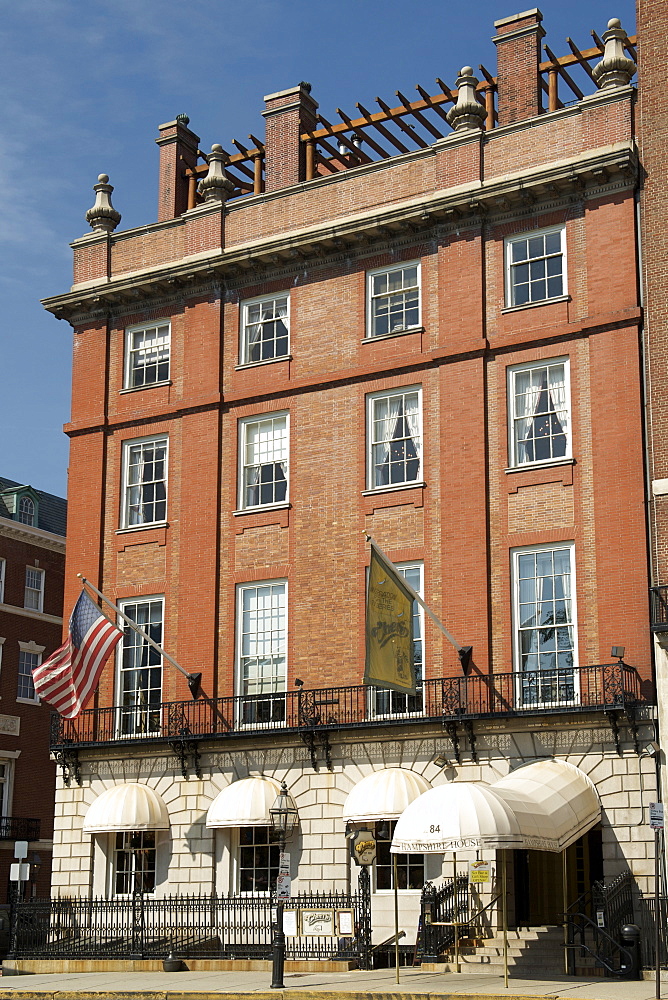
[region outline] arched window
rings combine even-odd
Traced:
[[[34,525],[35,519],[35,505],[33,500],[27,496],[23,496],[20,500],[18,510],[18,520],[22,523],[30,525]]]

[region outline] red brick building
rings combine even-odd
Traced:
[[[15,841],[27,841],[31,877],[24,894],[43,896],[50,886],[55,776],[49,761],[51,709],[36,698],[31,673],[32,667],[48,657],[61,642],[65,551],[66,503],[63,499],[5,478],[0,478],[0,696],[2,711],[0,718],[0,904],[7,904],[10,864],[14,862]]]
[[[597,798],[597,814],[565,831],[566,861],[527,838],[508,862],[515,925],[549,925],[597,879],[607,883],[630,871],[638,916],[653,864],[644,808],[656,794],[653,762],[639,752],[654,735],[652,652],[648,627],[640,304],[635,202],[638,181],[633,46],[614,20],[595,49],[541,62],[541,12],[534,10],[496,23],[498,74],[462,69],[455,86],[431,95],[329,124],[305,83],[265,98],[266,138],[231,155],[215,144],[206,158],[184,116],[160,127],[158,222],[120,232],[107,177],[100,175],[89,235],[74,241],[74,287],[44,304],[75,329],[66,607],[76,599],[75,572],[81,572],[150,632],[188,672],[202,672],[201,697],[193,704],[184,678],[130,632],[103,676],[94,708],[63,728],[56,743],[78,761],[80,784],[58,785],[53,894],[79,896],[258,891],[272,884],[279,861],[269,833],[269,801],[285,781],[300,816],[290,855],[294,891],[355,887],[345,834],[371,823],[380,849],[372,874],[374,941],[391,934],[390,839],[401,805],[392,785],[399,774],[407,796],[454,781],[495,781],[549,758]],[[366,532],[373,536],[461,644],[474,647],[466,677],[453,647],[415,605],[416,652],[422,679],[415,697],[364,689]],[[448,881],[442,855],[405,854],[398,867],[406,941],[412,952],[422,883]]]

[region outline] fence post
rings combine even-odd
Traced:
[[[366,970],[371,969],[371,905],[370,882],[369,866],[365,865],[360,868],[359,877],[360,903],[360,949],[361,967]]]
[[[434,902],[435,888],[431,882],[426,882],[423,888],[421,896],[421,922],[423,934],[423,942],[421,958],[423,962],[436,962],[438,957],[435,953],[434,932],[433,924],[434,912]]]

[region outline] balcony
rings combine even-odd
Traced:
[[[151,704],[85,710],[77,719],[66,720],[55,714],[52,718],[51,746],[54,751],[77,746],[183,741],[250,736],[268,740],[283,732],[322,732],[361,727],[420,724],[425,722],[454,723],[479,719],[530,716],[539,714],[629,710],[641,702],[640,679],[634,668],[619,662],[552,671],[461,676],[426,680],[417,695],[409,697],[363,686],[295,690],[258,695]]]
[[[9,817],[5,816],[0,818],[0,840],[24,840],[29,842],[39,840],[41,823],[40,819],[29,818]]]
[[[655,586],[650,588],[650,620],[652,632],[657,633],[668,632],[668,586],[665,585],[661,586]]]

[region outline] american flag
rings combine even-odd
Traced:
[[[55,707],[63,718],[72,719],[80,714],[96,688],[101,671],[123,634],[100,610],[83,589],[70,617],[68,640],[44,662],[32,670],[35,690],[39,697]]]

